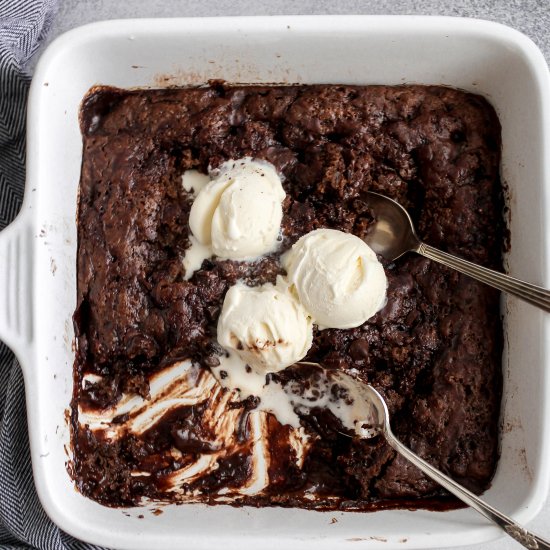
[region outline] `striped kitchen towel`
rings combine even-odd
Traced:
[[[55,549],[93,548],[65,534],[51,522],[44,512],[38,500],[34,486],[31,468],[25,406],[24,384],[20,368],[12,353],[0,342],[0,549],[24,548]],[[0,0],[0,230],[13,220],[19,209],[22,201],[25,177],[25,129],[26,103],[30,79],[25,67],[47,32],[54,15],[56,0]]]

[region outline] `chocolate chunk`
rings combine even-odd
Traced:
[[[220,359],[217,357],[212,355],[208,355],[203,360],[205,365],[211,368],[214,368],[220,365]]]
[[[363,339],[355,339],[351,344],[349,348],[349,353],[353,360],[359,361],[368,359],[369,355],[369,344],[367,340]]]

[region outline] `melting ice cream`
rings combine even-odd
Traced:
[[[287,272],[289,282],[295,290],[300,301],[320,328],[335,328],[344,329],[356,327],[361,325],[383,307],[386,297],[387,281],[383,267],[373,250],[363,241],[355,235],[331,229],[318,229],[303,236],[283,257],[283,265]]]
[[[189,225],[192,234],[191,247],[187,252],[184,261],[188,279],[199,266],[202,260],[211,256],[240,261],[250,261],[274,251],[277,247],[282,217],[282,205],[285,195],[280,178],[275,169],[270,163],[246,157],[238,160],[231,160],[224,163],[216,170],[210,172],[209,181],[205,183],[196,173],[183,175],[183,185],[188,190],[193,190],[196,196],[190,211]]]

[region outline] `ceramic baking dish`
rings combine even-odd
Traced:
[[[24,371],[34,475],[39,497],[48,515],[64,530],[86,541],[117,548],[211,548],[223,543],[223,548],[256,548],[331,549],[353,547],[420,548],[468,544],[496,538],[501,533],[471,510],[440,512],[399,510],[370,513],[324,513],[294,509],[191,505],[167,506],[156,516],[154,504],[137,509],[113,510],[82,497],[75,489],[65,467],[70,457],[66,412],[72,392],[73,336],[71,317],[75,306],[76,206],[81,157],[78,111],[83,94],[95,83],[129,87],[201,84],[213,77],[243,83],[274,82],[380,84],[423,83],[444,84],[483,94],[497,109],[503,128],[502,176],[509,188],[511,250],[507,258],[508,273],[550,287],[550,154],[550,90],[548,69],[541,53],[528,38],[510,28],[483,21],[448,18],[410,17],[330,17],[279,17],[108,21],[78,28],[57,39],[41,57],[31,88],[28,110],[27,181],[23,208],[17,220],[0,234],[0,337],[16,352]],[[536,515],[547,495],[550,423],[550,317],[512,298],[502,303],[506,332],[501,458],[486,500],[520,521],[526,522]]]

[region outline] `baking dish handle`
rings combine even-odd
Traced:
[[[33,339],[32,277],[33,253],[33,242],[31,226],[25,216],[20,214],[13,223],[0,232],[0,339],[11,348],[23,367],[27,362],[27,358],[31,350]]]

